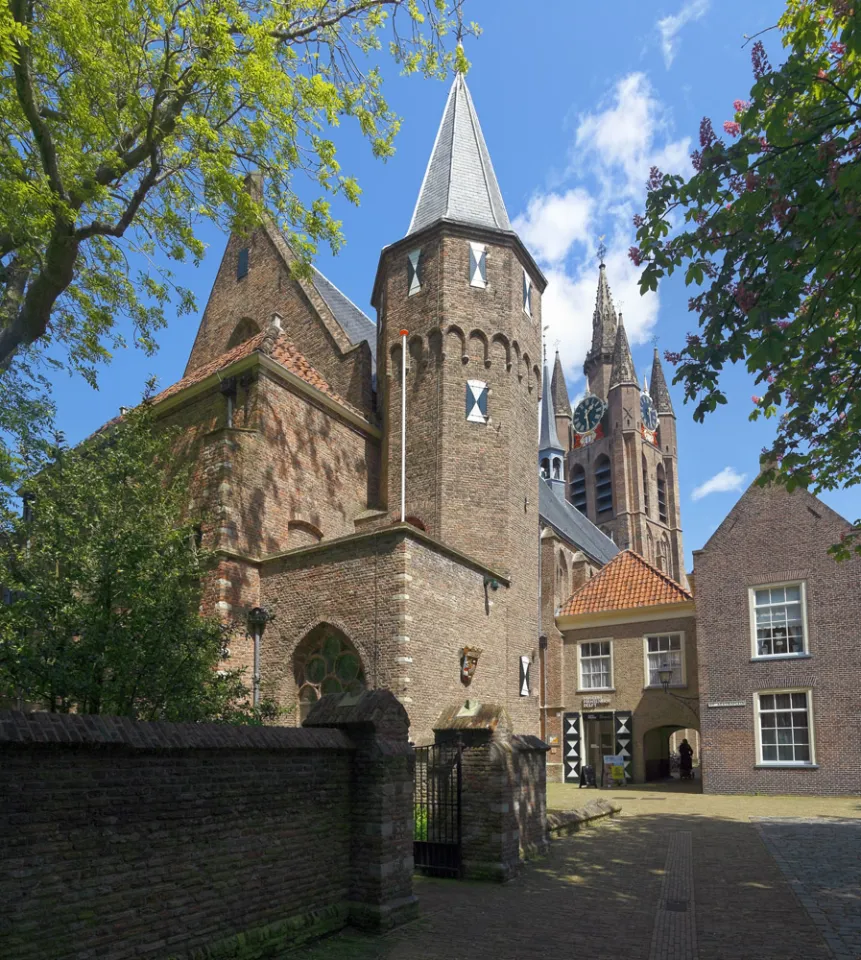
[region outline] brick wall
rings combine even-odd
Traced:
[[[632,711],[632,777],[635,782],[642,782],[646,775],[644,737],[648,731],[661,727],[689,728],[696,725],[696,715],[684,704],[665,693],[662,688],[646,688],[644,637],[651,635],[685,632],[685,687],[673,688],[673,693],[680,697],[696,698],[698,694],[697,626],[693,615],[661,620],[605,625],[574,630],[564,630],[564,692],[565,712]],[[613,691],[580,690],[578,671],[578,643],[610,639],[612,643]],[[583,708],[583,699],[597,696],[608,701],[600,706]],[[588,747],[584,736],[583,742],[584,758]]]
[[[784,488],[750,486],[705,547],[694,553],[700,665],[700,684],[703,707],[701,741],[704,790],[718,793],[861,794],[861,696],[858,685],[861,663],[858,625],[861,620],[861,557],[839,564],[826,551],[850,525],[807,491],[786,492]],[[812,690],[816,769],[757,768],[754,694],[758,691],[791,688]],[[749,588],[788,581],[806,583],[809,657],[752,661]]]
[[[47,960],[183,956],[244,933],[251,942],[273,949],[299,936],[341,927],[348,918],[385,925],[412,909],[411,872],[413,755],[407,743],[407,717],[390,693],[375,690],[337,717],[340,698],[327,698],[308,729],[249,728],[207,724],[150,724],[115,718],[0,712],[0,832],[5,842],[0,868],[0,899],[4,903],[0,934],[0,955],[9,960]]]

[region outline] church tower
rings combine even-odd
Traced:
[[[638,380],[622,315],[614,307],[604,262],[600,264],[591,346],[584,364],[587,386],[587,395],[575,408],[572,415],[572,443],[567,459],[568,499],[621,547],[635,550],[679,582],[686,585],[678,487],[676,423],[671,401],[657,349],[654,354],[650,386]]]
[[[523,604],[523,618],[534,617],[537,576],[538,437],[536,408],[541,392],[541,295],[547,282],[511,226],[465,78],[459,73],[453,82],[406,237],[382,250],[372,301],[378,316],[378,399],[383,428],[381,492],[391,517],[400,517],[402,331],[407,330],[405,514],[436,539],[487,566],[513,575],[510,601]]]
[[[564,466],[565,450],[558,436],[556,413],[554,407],[554,399],[547,368],[545,363],[543,375],[544,387],[541,402],[539,445],[539,460],[540,474],[550,485],[559,498],[565,499],[565,475]]]

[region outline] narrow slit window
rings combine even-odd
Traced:
[[[237,280],[241,280],[248,274],[249,268],[249,249],[245,247],[239,250],[237,260]]]
[[[417,293],[421,290],[421,249],[417,249],[408,253],[408,295],[411,296]]]
[[[571,504],[582,513],[585,514],[587,510],[586,477],[584,467],[578,465],[572,469],[570,485],[569,486]]]
[[[595,476],[596,510],[599,514],[613,510],[613,506],[611,466],[609,459],[605,456],[596,463]]]
[[[659,465],[657,471],[657,496],[659,520],[663,523],[667,523],[668,519],[666,493],[666,484],[665,475],[663,467]]]
[[[523,272],[523,309],[526,314],[531,317],[532,315],[532,282],[525,270]]]
[[[486,424],[488,420],[488,406],[487,402],[488,388],[486,382],[475,380],[468,380],[466,386],[466,419],[471,422]]]

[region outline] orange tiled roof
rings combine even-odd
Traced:
[[[325,379],[307,360],[284,334],[279,334],[264,345],[264,341],[269,334],[263,332],[252,337],[211,361],[197,368],[186,377],[166,388],[153,398],[153,403],[158,403],[207,378],[216,372],[255,352],[265,353],[289,371],[345,407],[365,418],[365,414],[360,411],[333,390]]]
[[[637,553],[629,549],[621,552],[567,600],[560,611],[561,616],[578,615],[686,602],[692,600],[692,594]]]

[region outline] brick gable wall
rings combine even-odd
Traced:
[[[861,672],[861,644],[857,627],[861,619],[861,558],[838,564],[826,551],[848,527],[847,522],[807,492],[750,486],[703,550],[694,553],[699,644],[704,788],[709,792],[738,793],[861,794],[861,748],[858,737],[861,726],[861,700],[857,679]],[[817,769],[756,769],[754,692],[791,687],[812,688]],[[810,658],[751,662],[751,630],[748,595],[750,587],[790,580],[806,581]]]

